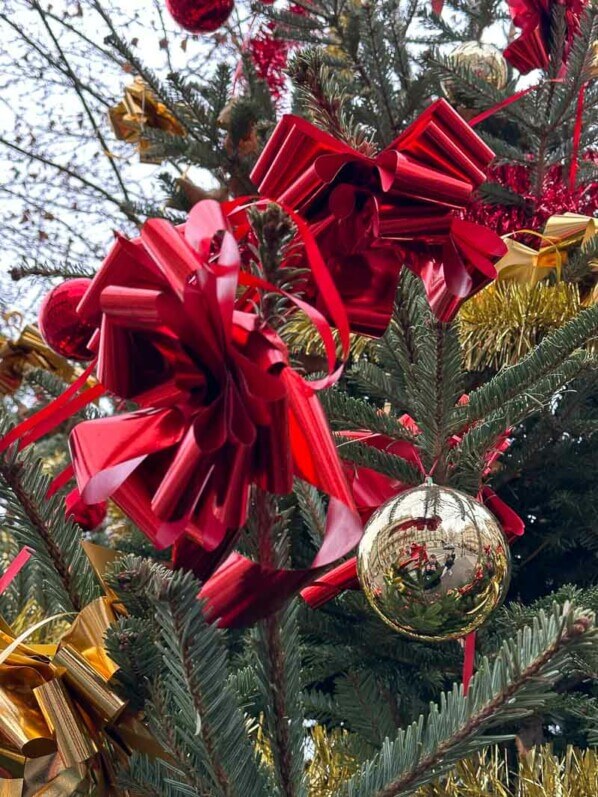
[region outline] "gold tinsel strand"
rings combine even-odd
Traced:
[[[569,745],[563,757],[555,756],[551,747],[547,745],[533,750],[523,759],[519,760],[517,772],[513,773],[514,761],[509,761],[504,753],[495,748],[485,750],[475,757],[460,762],[449,775],[415,792],[415,797],[479,797],[486,794],[495,797],[587,797],[598,794],[598,753],[592,749],[582,751]]]
[[[466,369],[473,370],[488,368],[498,369],[517,362],[540,342],[545,335],[562,326],[580,312],[581,304],[577,287],[572,284],[561,282],[554,284],[542,282],[533,286],[506,281],[494,283],[464,304],[459,313],[459,332]]]
[[[302,313],[297,313],[282,327],[281,334],[291,353],[312,356],[325,356],[325,349],[320,334],[308,318]],[[357,359],[366,354],[372,356],[375,348],[375,342],[369,337],[357,334],[351,334],[350,343],[350,353],[353,358]],[[339,339],[337,330],[333,329],[333,335],[338,347]]]

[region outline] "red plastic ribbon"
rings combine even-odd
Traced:
[[[471,679],[474,673],[476,635],[475,631],[470,633],[465,637],[463,642],[464,652],[464,658],[462,679],[464,695],[467,695]]]
[[[507,0],[514,26],[521,28],[522,33],[504,50],[504,57],[524,75],[534,69],[548,69],[553,40],[553,11],[557,3],[553,0]],[[561,3],[565,8],[564,16],[565,28],[565,46],[563,54],[563,65],[567,61],[574,38],[579,30],[580,18],[584,8],[587,4],[587,0],[565,0]]]
[[[224,624],[242,624],[272,610],[353,548],[363,532],[316,390],[333,383],[341,373],[329,324],[315,307],[243,270],[234,231],[247,232],[244,216],[246,197],[222,208],[215,202],[200,202],[191,212],[187,224],[177,230],[163,220],[146,223],[137,242],[119,238],[77,309],[84,320],[98,325],[98,373],[107,390],[120,397],[134,399],[142,409],[79,424],[71,434],[71,452],[81,496],[90,505],[111,497],[160,548],[174,543],[173,562],[191,568],[206,581],[201,595],[208,600],[210,615]],[[311,567],[296,571],[265,568],[236,554],[224,562],[246,517],[249,486],[252,482],[276,494],[291,491],[293,472],[330,495],[327,533]],[[281,292],[308,315],[322,335],[328,353],[329,374],[316,382],[307,381],[289,367],[287,351],[278,335],[262,321],[245,298],[236,295],[237,284],[249,290],[255,303],[261,290]],[[293,211],[292,216],[306,249],[314,281],[328,296],[327,311],[339,328],[344,358],[348,355],[349,331],[341,302],[307,224]],[[234,223],[231,229],[223,215],[223,208]]]
[[[574,191],[576,186],[577,173],[578,169],[578,161],[583,122],[583,117],[585,94],[588,83],[586,82],[581,87],[578,94],[572,144],[572,151],[569,178],[569,187],[570,191]]]
[[[280,121],[261,154],[251,175],[261,194],[299,212],[309,227],[346,307],[352,329],[365,334],[382,335],[390,320],[400,269],[405,261],[416,273],[422,273],[422,263],[431,258],[444,261],[436,279],[444,281],[444,290],[450,295],[457,284],[462,302],[467,285],[472,292],[496,277],[493,266],[489,276],[478,277],[479,262],[491,261],[498,246],[504,254],[504,243],[491,233],[491,247],[471,258],[471,250],[461,245],[452,211],[465,209],[475,188],[484,180],[486,168],[495,155],[446,101],[439,100],[431,104],[400,136],[374,158],[354,149],[298,117],[286,114]],[[310,297],[316,305],[326,308],[327,294],[315,285]],[[481,239],[481,227],[476,229],[476,238]],[[444,257],[446,247],[450,248],[450,258]]]
[[[0,594],[4,593],[30,559],[34,551],[28,547],[23,547],[7,568],[0,578]]]
[[[16,426],[0,439],[0,453],[4,452],[10,445],[18,442],[18,449],[21,450],[33,443],[48,433],[65,420],[87,405],[101,396],[104,392],[104,388],[99,384],[87,389],[77,396],[78,391],[85,385],[95,366],[95,361],[58,397],[52,401],[44,408]]]

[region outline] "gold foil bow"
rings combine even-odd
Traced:
[[[508,250],[506,255],[496,264],[499,279],[534,286],[555,270],[559,279],[562,266],[566,263],[569,249],[575,246],[586,246],[598,232],[598,220],[584,215],[573,213],[565,213],[549,217],[542,234],[524,229],[503,237]],[[514,240],[511,235],[526,234],[538,237],[544,245],[538,250]],[[594,271],[598,271],[598,260],[592,260],[589,267]]]
[[[71,381],[75,373],[75,368],[66,360],[55,353],[45,344],[37,327],[26,324],[16,341],[0,338],[0,395],[7,395],[13,393],[21,385],[24,374],[27,369],[42,369],[59,376],[65,381]]]
[[[124,761],[133,748],[151,755],[159,755],[160,751],[150,734],[133,715],[127,712],[127,705],[110,683],[118,668],[108,656],[104,646],[104,634],[122,612],[113,593],[106,589],[106,594],[85,607],[56,644],[29,644],[25,641],[39,628],[60,617],[50,618],[16,638],[10,628],[0,620],[0,797],[71,797],[84,784],[87,793],[105,797],[117,794],[113,786],[115,761]],[[100,578],[107,563],[117,554],[89,543],[82,544]]]
[[[163,160],[160,156],[150,153],[154,144],[144,134],[144,129],[150,129],[161,130],[173,136],[186,136],[186,130],[171,111],[156,96],[141,77],[136,77],[131,85],[125,87],[123,100],[108,110],[109,119],[115,134],[118,139],[137,144],[141,162],[159,164]]]

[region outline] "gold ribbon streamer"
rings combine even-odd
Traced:
[[[0,620],[0,797],[72,797],[85,781],[88,792],[104,797],[117,794],[111,782],[112,762],[115,758],[124,760],[133,749],[155,756],[162,752],[145,727],[135,717],[111,685],[111,680],[119,669],[106,653],[104,645],[105,633],[123,611],[114,594],[106,588],[103,578],[106,566],[118,554],[90,543],[82,544],[107,593],[84,608],[55,644],[27,644],[26,640],[42,628],[68,615],[56,615],[37,623],[16,637],[4,622]]]

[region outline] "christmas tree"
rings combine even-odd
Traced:
[[[7,106],[15,108],[0,137],[6,155],[3,326],[0,332],[0,504],[2,512],[0,602],[0,794],[335,796],[595,794],[598,639],[595,623],[597,527],[594,495],[598,313],[595,130],[598,18],[594,3],[328,0],[242,4],[227,0],[43,5],[35,0],[8,0],[0,18],[7,44],[0,65]]]

